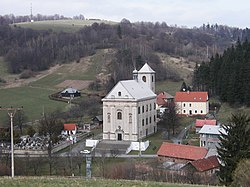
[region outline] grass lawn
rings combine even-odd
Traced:
[[[175,96],[175,93],[179,91],[183,82],[183,81],[176,82],[168,80],[164,81],[158,82],[156,82],[156,93],[158,93],[164,91],[172,95],[173,96]]]
[[[147,186],[150,187],[205,187],[205,185],[201,185],[181,184],[175,184],[159,182],[143,181],[139,181],[119,180],[97,179],[91,179],[87,180],[83,178],[77,178],[55,177],[17,177],[13,179],[4,177],[2,177],[0,181],[0,186],[6,186],[10,187],[14,186],[25,187],[35,187],[33,186],[46,187],[48,186],[53,187],[59,187],[61,186],[66,187],[64,186],[71,187],[76,187],[80,186],[85,187],[101,187],[99,186],[106,187],[128,187],[126,186],[141,187]]]
[[[22,87],[18,87],[20,88],[0,89],[0,106],[4,107],[8,107],[12,106],[15,107],[19,107],[23,106],[24,107],[24,111],[27,116],[29,121],[32,121],[36,119],[40,119],[44,109],[45,112],[50,112],[55,110],[58,109],[64,110],[68,104],[62,102],[54,101],[50,100],[48,97],[49,94],[53,93],[53,91],[40,88]],[[0,114],[1,118],[0,122],[1,126],[7,119],[7,113],[1,110]]]

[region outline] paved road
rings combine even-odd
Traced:
[[[183,138],[187,135],[187,131],[191,128],[191,125],[188,126],[181,130],[181,132],[176,136],[178,137],[173,137],[170,139],[174,142],[173,143],[177,144],[181,144],[183,140]]]

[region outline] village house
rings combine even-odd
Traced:
[[[187,172],[195,173],[199,173],[201,175],[209,175],[214,174],[217,170],[218,172],[220,165],[217,156],[211,156],[209,157],[193,161],[190,162],[185,165],[182,169]]]
[[[64,130],[62,132],[63,135],[69,135],[67,136],[74,135],[75,135],[77,130],[77,125],[74,123],[70,124],[64,124]]]
[[[102,99],[103,103],[103,140],[133,141],[137,141],[157,131],[156,120],[156,103],[155,84],[155,73],[146,62],[143,67],[139,71],[135,70],[133,72],[133,80],[129,80],[119,81],[109,93]]]
[[[175,99],[175,101],[177,109],[177,113],[180,115],[186,115],[191,116],[196,115],[200,115],[204,116],[204,115],[208,114],[209,110],[209,104],[208,93],[206,92],[192,92],[186,91],[188,92],[176,92]]]
[[[81,95],[81,93],[77,90],[73,88],[68,88],[64,90],[61,92],[61,97],[68,99],[72,99],[76,97],[80,97]]]
[[[226,134],[225,130],[222,127],[213,125],[204,125],[199,132],[200,136],[200,147],[205,147],[209,149],[213,149],[219,146],[219,142],[220,142],[219,138],[221,134]]]
[[[200,133],[199,132],[204,125],[215,125],[213,126],[217,125],[217,121],[216,120],[204,119],[196,119],[195,127],[196,129],[196,133]]]
[[[157,153],[158,157],[158,160],[161,161],[165,162],[167,161],[169,162],[182,163],[184,164],[189,162],[192,161],[205,158],[206,155],[208,151],[207,148],[188,145],[176,144],[164,142],[161,146]]]
[[[170,103],[171,105],[174,101],[174,97],[168,93],[166,92],[162,92],[158,94],[156,100],[156,108],[159,114],[162,115],[168,107]]]

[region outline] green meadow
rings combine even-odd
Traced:
[[[27,22],[17,23],[13,25],[19,26],[23,28],[30,28],[36,30],[48,30],[50,29],[56,32],[62,32],[60,31],[67,32],[75,32],[86,26],[92,25],[94,23],[99,23],[112,24],[116,24],[116,22],[103,20],[72,20],[68,19],[70,20],[51,20],[41,21]]]

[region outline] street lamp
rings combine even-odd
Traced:
[[[16,111],[24,109],[22,108],[24,107],[18,108],[13,108],[12,106],[9,108],[2,108],[0,105],[0,111],[2,110],[7,111],[11,121],[11,177],[14,178],[14,141],[13,126],[13,119],[15,115]]]

